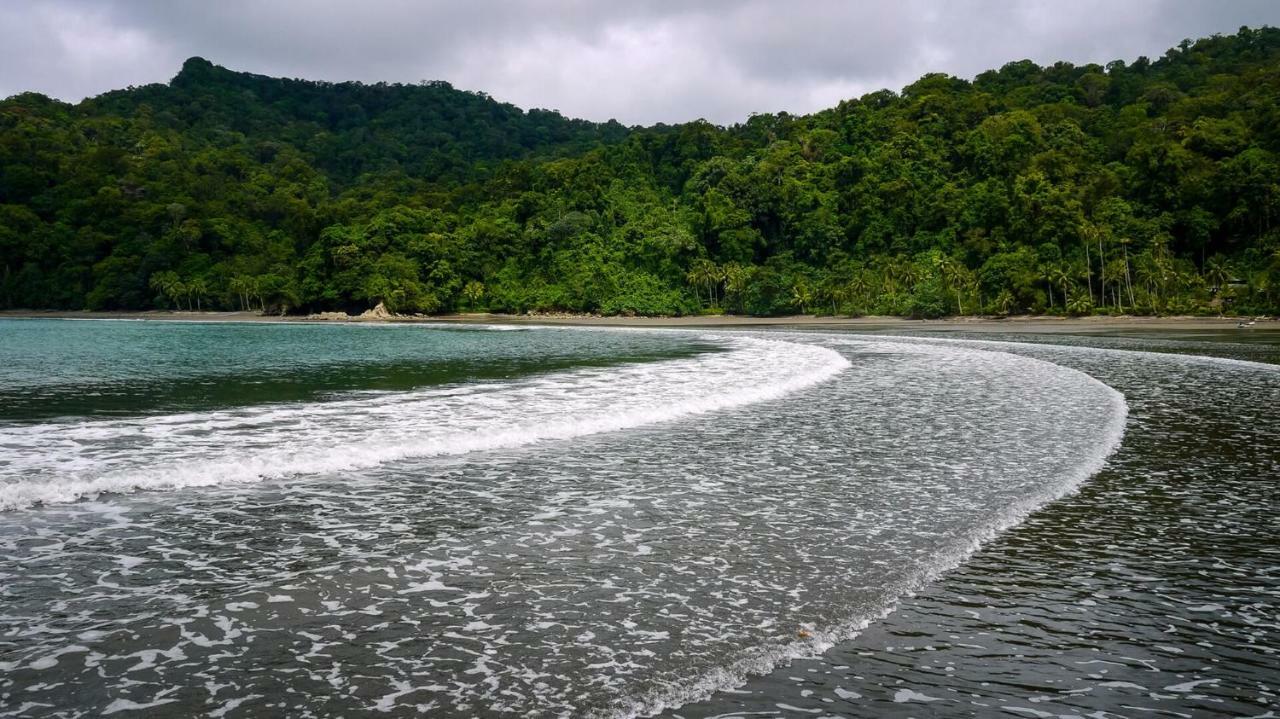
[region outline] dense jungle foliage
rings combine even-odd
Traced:
[[[969,81],[931,74],[898,92],[879,91],[812,115],[759,114],[727,129],[701,121],[642,129],[572,120],[550,111],[521,109],[441,83],[406,85],[307,82],[233,72],[193,57],[171,83],[115,91],[71,106],[30,92],[0,101],[0,308],[362,310],[380,303],[397,312],[561,310],[613,314],[684,314],[702,312],[940,315],[986,313],[1271,313],[1280,303],[1280,34],[1266,27],[1184,43],[1158,59],[1083,66],[1014,62]]]

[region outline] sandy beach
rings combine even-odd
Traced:
[[[447,323],[676,328],[809,328],[814,329],[956,331],[1034,333],[1082,333],[1128,331],[1211,331],[1272,332],[1280,330],[1280,320],[1260,319],[1241,329],[1238,324],[1253,318],[1172,316],[1168,317],[1127,316],[1112,317],[1096,316],[1069,318],[1039,316],[987,317],[958,317],[930,320],[919,320],[895,317],[823,317],[802,315],[774,317],[719,315],[673,317],[636,317],[553,314],[514,315],[483,313],[466,313],[431,316],[342,316],[335,312],[319,316],[281,316],[238,311],[225,312],[152,311],[134,312],[50,311],[0,310],[0,319],[107,319],[205,322],[335,322]]]

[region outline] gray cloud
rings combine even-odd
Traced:
[[[808,112],[884,87],[897,90],[929,71],[967,77],[1016,59],[1086,63],[1159,55],[1182,39],[1235,31],[1240,25],[1280,25],[1280,3],[1273,0],[1073,0],[839,1],[710,0],[698,3],[669,0],[635,0],[626,3],[550,0],[524,2],[415,0],[220,0],[11,0],[0,5],[0,97],[31,89],[70,101],[119,87],[167,81],[187,56],[198,55],[234,69],[308,79],[408,82],[441,79],[526,107],[550,107],[571,116],[643,124],[705,118],[720,123],[740,122],[754,112]]]

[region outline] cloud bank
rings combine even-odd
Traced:
[[[1280,3],[1273,0],[1077,0],[1069,3],[1040,0],[984,0],[863,2],[830,0],[800,2],[636,0],[626,3],[550,0],[524,2],[413,0],[310,1],[222,0],[16,0],[0,4],[0,97],[30,89],[72,102],[107,90],[170,80],[186,57],[198,55],[230,68],[269,75],[325,80],[412,82],[441,79],[525,107],[553,108],[569,116],[637,124],[685,121],[701,117],[723,125],[744,120],[753,112],[810,112],[880,88],[899,89],[929,71],[967,77],[1024,57],[1043,64],[1064,60],[1079,64],[1159,55],[1183,39],[1236,31],[1241,26],[1280,25]]]

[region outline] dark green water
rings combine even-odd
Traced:
[[[275,402],[312,400],[355,391],[395,392],[445,384],[514,379],[536,373],[586,366],[603,366],[687,356],[712,349],[707,345],[674,342],[649,334],[511,330],[503,331],[480,327],[441,328],[436,326],[33,320],[0,320],[0,420],[27,421],[63,416],[143,415],[151,413],[197,411]]]

